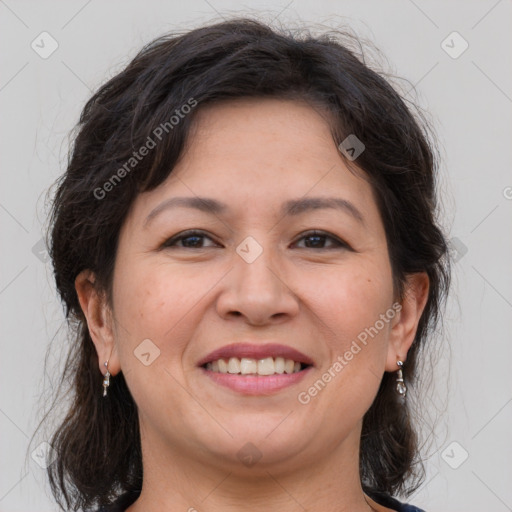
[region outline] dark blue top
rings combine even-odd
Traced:
[[[424,510],[409,504],[401,502],[394,498],[382,493],[373,492],[365,491],[367,495],[371,498],[377,503],[381,505],[392,509],[398,512],[425,512]]]
[[[367,495],[380,505],[390,508],[398,512],[425,512],[425,511],[412,505],[401,502],[394,498],[382,493],[370,492],[367,491]],[[115,503],[109,506],[100,507],[96,512],[125,512],[125,509],[134,503],[140,495],[140,490],[125,493],[118,498]]]

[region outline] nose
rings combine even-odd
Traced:
[[[265,249],[258,258],[250,263],[246,261],[235,252],[233,259],[233,267],[223,281],[223,287],[216,304],[218,314],[225,319],[237,317],[243,317],[246,322],[252,325],[261,325],[285,322],[297,314],[299,310],[298,299],[292,290],[293,284],[289,282],[283,272],[278,271],[280,266],[272,255],[270,250]]]

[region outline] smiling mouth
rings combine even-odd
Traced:
[[[239,375],[266,376],[297,373],[311,366],[310,365],[281,357],[269,357],[261,359],[232,357],[228,359],[224,358],[206,363],[201,366],[207,370],[215,373]]]

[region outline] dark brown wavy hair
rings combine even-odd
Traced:
[[[185,32],[166,35],[146,45],[123,70],[102,86],[86,103],[77,126],[66,172],[57,180],[49,218],[48,244],[57,289],[64,306],[71,341],[58,391],[67,384],[66,414],[52,431],[51,444],[58,457],[47,469],[52,492],[62,510],[88,510],[111,503],[124,492],[141,492],[143,472],[137,408],[121,371],[113,380],[107,398],[101,397],[102,375],[98,368],[98,358],[73,282],[82,269],[94,270],[97,285],[112,305],[112,278],[120,230],[131,204],[139,193],[157,188],[169,176],[181,155],[196,113],[205,105],[247,97],[301,100],[327,112],[334,142],[338,145],[352,133],[365,144],[365,151],[352,163],[340,152],[349,166],[357,165],[373,188],[386,232],[395,292],[403,300],[406,274],[425,271],[430,279],[429,296],[407,359],[404,374],[408,387],[414,392],[420,356],[437,329],[450,284],[450,262],[447,242],[438,223],[436,189],[439,158],[435,138],[424,113],[390,85],[389,75],[372,70],[365,62],[358,39],[343,29],[330,29],[314,36],[310,31],[275,28],[254,19],[236,18]],[[423,482],[424,472],[413,411],[418,408],[410,393],[403,404],[395,390],[395,374],[385,372],[374,402],[364,417],[360,449],[360,474],[363,490],[371,496],[380,493],[409,496]],[[167,130],[153,149],[119,180],[111,180],[139,148],[155,137],[155,127],[167,125]],[[48,415],[57,409],[57,392]],[[185,116],[183,106],[191,103],[196,102]],[[169,121],[173,115],[181,118],[175,125]],[[110,181],[109,194],[101,192]]]

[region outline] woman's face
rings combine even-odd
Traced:
[[[391,271],[384,228],[369,183],[349,172],[322,116],[308,105],[288,100],[245,100],[202,108],[185,154],[165,183],[152,191],[138,195],[121,230],[114,275],[113,304],[115,349],[108,366],[113,375],[121,369],[139,410],[143,441],[156,452],[197,458],[207,465],[253,469],[248,460],[258,461],[255,468],[277,463],[284,468],[330,456],[344,440],[357,450],[362,417],[373,401],[384,371],[396,371],[396,359],[407,354],[403,339],[393,334],[400,317],[394,302]],[[313,365],[297,374],[252,375],[256,368],[282,371],[282,361],[268,358],[287,355],[283,347],[298,351]],[[228,374],[203,367],[205,361],[222,358],[208,354],[234,344],[251,344],[237,351],[224,353]],[[235,375],[238,360],[228,361],[235,353],[249,375]],[[201,230],[195,234],[170,240],[186,230]],[[319,204],[329,198],[331,207]],[[266,348],[267,343],[284,346]],[[211,208],[214,201],[222,206]]]

